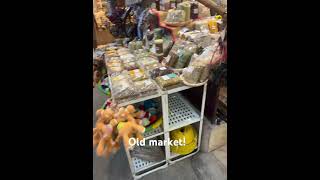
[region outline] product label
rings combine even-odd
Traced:
[[[193,13],[196,14],[198,14],[198,9],[196,8],[197,9],[193,9]]]
[[[158,69],[162,70],[166,70],[166,67],[161,67]]]
[[[162,79],[166,81],[167,80],[169,80],[171,78],[167,75],[163,75],[165,76],[161,76]]]
[[[177,75],[173,73],[166,75],[170,78],[174,78],[178,76]]]

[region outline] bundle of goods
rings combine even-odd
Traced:
[[[181,77],[183,81],[186,85],[197,85],[198,83],[202,83],[206,81],[207,80],[209,76],[210,70],[212,70],[212,67],[219,63],[219,59],[221,58],[221,54],[217,42],[216,44],[212,46],[208,46],[208,47],[204,49],[203,53],[200,55],[194,54],[190,63],[188,67],[184,69]]]
[[[175,87],[180,85],[181,81],[181,79],[178,75],[174,73],[171,73],[169,74],[157,77],[156,80],[156,81],[160,87],[164,90],[167,90]]]
[[[133,82],[129,76],[127,72],[128,71],[124,71],[118,75],[111,77],[112,89],[112,95],[115,101],[119,103],[120,103],[127,98],[133,98],[139,95],[138,92],[135,87]]]
[[[122,48],[124,47],[117,49],[117,52],[119,56],[121,56],[126,55],[131,53],[129,49],[127,48]]]
[[[149,71],[156,68],[161,66],[161,65],[158,61],[156,57],[150,56],[144,56],[146,57],[142,57],[138,63],[138,64],[141,69],[145,69],[145,71]]]
[[[185,11],[181,10],[176,10],[170,9],[168,12],[167,16],[165,20],[165,23],[170,26],[182,26],[186,24],[187,23],[189,23],[185,21],[186,17]]]
[[[185,155],[190,153],[194,151],[197,147],[197,143],[198,137],[196,129],[191,125],[189,125],[178,129],[171,132],[170,133],[170,139],[175,140],[181,140],[183,143],[185,139],[185,145],[179,145],[175,146],[175,145],[170,146],[171,153],[172,152],[181,155]]]
[[[115,76],[121,73],[123,70],[124,69],[123,66],[121,59],[118,57],[112,57],[106,60],[107,62],[107,66],[108,74],[111,76]]]
[[[200,48],[204,48],[213,44],[219,40],[220,34],[216,33],[217,34],[211,34],[207,32],[203,31],[193,30],[195,31],[192,31],[186,32],[181,35],[181,38],[191,42],[194,42]]]
[[[178,40],[174,45],[169,53],[166,64],[167,65],[176,69],[181,69],[187,66],[188,66],[189,63],[192,55],[198,51],[198,48],[196,44],[191,42],[182,40]]]
[[[143,49],[143,45],[142,41],[131,41],[130,43],[129,41],[128,47],[131,52],[133,52],[140,49]]]
[[[135,55],[134,55],[130,53],[128,54],[127,54],[120,56],[120,58],[122,61],[124,69],[129,71],[132,70],[137,69],[138,67],[135,61],[136,61],[136,59]]]
[[[142,80],[147,79],[147,75],[145,73],[143,69],[133,69],[135,70],[128,71],[128,73],[132,81],[138,81]]]
[[[140,113],[136,113],[134,106],[130,105],[125,108],[118,108],[114,109],[108,108],[106,110],[100,109],[96,112],[97,120],[95,128],[93,128],[93,147],[97,146],[96,152],[98,156],[103,156],[104,154],[107,159],[112,152],[116,152],[120,148],[119,144],[122,139],[126,149],[132,148],[129,143],[129,138],[135,137],[139,140],[143,140],[143,133],[145,132],[145,128],[139,124],[143,122],[136,117],[140,115]]]
[[[118,55],[116,48],[108,48],[105,52],[105,58],[107,59],[108,58],[115,57],[119,57],[119,53]]]
[[[137,90],[140,94],[142,96],[144,96],[154,94],[157,92],[158,88],[155,82],[149,79],[144,79],[146,80],[142,80],[134,82],[134,85]]]
[[[155,79],[157,77],[173,73],[174,71],[173,72],[172,68],[163,66],[161,67],[159,67],[154,69],[149,72],[150,77],[153,79]]]
[[[210,17],[211,15],[210,9],[201,3],[198,3],[198,18],[203,18]]]
[[[191,11],[191,6],[190,2],[186,1],[183,2],[178,4],[177,7],[178,10],[183,10],[185,13],[185,21],[189,21],[191,16],[190,9]]]

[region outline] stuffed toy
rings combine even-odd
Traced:
[[[145,131],[145,128],[142,126],[137,124],[137,123],[130,121],[127,122],[123,123],[121,128],[120,129],[117,137],[115,141],[118,143],[120,140],[120,138],[122,138],[124,145],[126,149],[130,149],[132,148],[129,143],[129,139],[133,137],[134,134],[135,136],[138,140],[142,140],[143,138],[142,133],[146,132]]]
[[[118,124],[118,121],[116,119],[112,119],[109,124],[105,125],[104,123],[100,122],[97,125],[96,129],[96,133],[100,135],[96,135],[100,138],[100,140],[97,147],[96,152],[98,156],[102,156],[104,152],[107,159],[112,151],[117,151],[119,148],[120,147],[118,143],[113,141],[112,136],[114,127]],[[94,138],[94,140],[98,140],[96,139]]]
[[[129,138],[134,137],[140,140],[144,139],[143,138],[142,133],[146,132],[145,131],[145,127],[141,126],[142,120],[136,117],[141,117],[146,114],[142,112],[137,113],[134,106],[130,105],[125,108],[121,107],[122,108],[112,110],[111,108],[104,109],[100,109],[96,112],[97,120],[96,126],[93,130],[93,147],[97,146],[96,152],[98,156],[102,156],[104,154],[107,159],[112,151],[116,151],[120,148],[119,143],[120,139],[122,139],[126,148],[129,148]],[[112,137],[116,137],[115,141]]]
[[[109,108],[105,109],[107,110],[101,109],[97,110],[96,115],[97,119],[98,118],[97,122],[101,122],[105,124],[108,124],[113,118],[114,120],[114,113],[115,115],[114,111]]]

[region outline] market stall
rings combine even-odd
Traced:
[[[214,8],[219,14],[211,16],[209,8],[196,1],[172,1],[157,1],[146,5],[139,1],[124,1],[130,13],[127,14],[130,19],[124,18],[127,25],[137,29],[136,33],[124,33],[115,38],[114,42],[98,46],[94,51],[94,85],[98,86],[101,93],[107,94],[108,98],[102,108],[97,111],[98,120],[93,132],[94,144],[97,148],[97,155],[108,157],[112,152],[116,152],[120,147],[120,143],[123,142],[132,174],[135,180],[160,169],[165,168],[176,162],[189,157],[199,152],[201,145],[203,124],[205,113],[208,83],[212,83],[212,77],[218,77],[213,72],[218,72],[226,61],[224,45],[226,34],[226,26],[221,15],[225,13],[225,9],[214,3]],[[164,144],[160,146],[148,146],[130,145],[130,138],[143,139],[149,143],[154,140],[179,140],[184,139],[185,143],[183,146],[175,144]],[[193,89],[198,89],[199,93],[195,94],[200,103],[200,108],[196,107],[188,95]],[[226,89],[219,88],[224,94],[220,96],[219,102],[226,106]],[[128,32],[125,26],[123,28],[124,32]],[[106,1],[110,4],[114,1]]]

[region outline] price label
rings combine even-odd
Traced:
[[[162,79],[166,81],[167,80],[169,80],[171,78],[167,75],[163,75],[165,76],[161,76]]]

